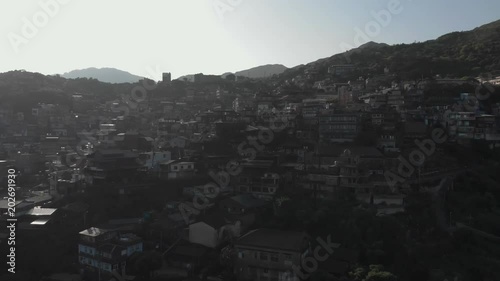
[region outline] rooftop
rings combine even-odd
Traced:
[[[228,220],[227,222],[223,214],[217,211],[210,214],[205,215],[201,218],[199,222],[202,222],[213,227],[215,229],[217,229],[225,225],[229,224]]]
[[[306,245],[307,245],[308,235],[302,232],[284,231],[280,230],[268,229],[257,229],[250,232],[239,238],[235,245],[240,246],[247,246],[271,249],[278,249],[282,250],[298,252],[302,252]]]
[[[326,155],[336,156],[340,156],[341,154],[347,150],[349,150],[352,156],[371,157],[382,157],[383,155],[379,150],[374,147],[364,146],[357,146],[337,145],[319,145],[319,154]]]
[[[26,215],[39,216],[51,216],[55,211],[56,213],[57,209],[51,208],[45,208],[35,207],[27,212]]]
[[[0,209],[5,209],[9,208],[9,204],[7,203],[9,203],[7,199],[3,199],[1,200],[0,201]],[[16,206],[23,202],[21,201],[16,201],[15,203],[15,207]]]
[[[52,200],[53,198],[51,195],[47,194],[44,195],[34,196],[24,199],[24,202],[32,203],[36,204]]]
[[[32,222],[31,221],[31,225],[44,225],[51,219],[38,219]]]
[[[78,233],[81,235],[89,236],[92,237],[96,237],[105,233],[109,232],[109,230],[97,228],[95,227],[91,227],[87,229],[80,232]]]
[[[89,209],[89,205],[85,203],[81,202],[74,202],[68,204],[63,207],[64,210],[73,212],[78,213],[82,213],[88,210]]]
[[[117,243],[120,244],[127,244],[140,242],[142,239],[139,237],[133,234],[129,233],[125,234],[123,234],[118,237],[117,238]]]
[[[237,195],[229,198],[225,200],[231,200],[246,208],[255,208],[260,207],[266,204],[266,202],[253,196],[252,194],[240,194],[242,195]]]

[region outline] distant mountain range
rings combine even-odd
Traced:
[[[416,79],[422,77],[430,77],[438,74],[443,77],[450,76],[456,77],[486,75],[500,75],[500,20],[494,22],[481,26],[469,31],[453,32],[442,36],[434,40],[409,44],[403,44],[389,45],[382,43],[369,42],[346,52],[318,60],[310,63],[289,68],[279,64],[272,64],[260,66],[232,73],[228,72],[219,76],[225,77],[230,74],[252,78],[265,78],[277,75],[278,79],[288,80],[297,77],[305,77],[312,70],[317,74],[315,79],[320,79],[328,77],[328,67],[334,64],[355,64],[360,71],[353,74],[352,80],[355,75],[374,75],[383,72],[386,67],[393,73],[404,79]],[[102,82],[115,83],[133,83],[143,78],[121,70],[110,68],[87,68],[66,73],[60,76],[67,78],[93,78]],[[193,80],[195,74],[178,77],[179,81],[186,77],[189,82]]]
[[[96,79],[102,82],[113,83],[134,83],[144,78],[143,77],[132,74],[128,72],[113,68],[85,68],[87,69],[75,70],[62,74],[61,76],[68,79],[83,78],[91,78]]]
[[[144,78],[125,71],[113,68],[90,68],[75,70],[63,74],[60,76],[68,79],[85,78],[89,78],[96,79],[102,82],[111,83],[134,83]],[[237,76],[244,76],[250,78],[264,78],[283,73],[288,68],[279,64],[270,64],[256,67],[234,73]],[[193,81],[194,77],[194,74],[189,75],[185,75],[177,79],[182,80],[185,78],[189,81]],[[220,75],[224,77],[228,74],[232,74],[230,72]]]

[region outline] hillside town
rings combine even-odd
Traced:
[[[2,220],[16,217],[16,281],[42,277],[46,280],[193,280],[358,280],[355,274],[381,275],[390,280],[461,280],[465,274],[482,274],[486,278],[499,272],[485,260],[463,266],[460,257],[468,254],[466,243],[486,245],[500,240],[500,228],[491,220],[500,218],[495,200],[499,200],[498,159],[500,143],[500,79],[434,77],[417,80],[403,80],[386,67],[368,78],[355,64],[329,65],[326,74],[312,67],[291,79],[251,79],[235,75],[221,76],[197,74],[192,82],[171,79],[171,73],[164,73],[162,81],[143,80],[107,100],[91,92],[71,92],[66,100],[40,103],[18,111],[7,103],[0,104],[0,167],[15,174],[15,203],[5,197],[1,202]],[[23,71],[10,72],[12,81],[31,74]],[[6,173],[2,182],[2,194],[8,194]],[[2,241],[9,240],[8,228],[0,231]],[[448,261],[441,267],[432,266],[441,259]],[[461,244],[465,249],[453,250],[452,243]],[[483,251],[493,251],[498,248],[497,244]],[[476,236],[471,243],[465,236]]]

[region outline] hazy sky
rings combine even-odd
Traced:
[[[136,74],[160,79],[159,72],[172,72],[173,77],[194,73],[219,74],[241,70],[260,65],[278,63],[290,67],[306,63],[341,52],[345,46],[357,46],[356,42],[363,43],[367,40],[392,44],[429,40],[448,32],[468,30],[489,22],[500,19],[500,0],[277,0],[57,0],[0,0],[0,49],[0,72],[19,69],[47,74],[63,73],[71,70],[92,67],[114,67]],[[356,38],[357,29],[365,31],[365,36]],[[377,18],[374,13],[382,12],[384,16]]]

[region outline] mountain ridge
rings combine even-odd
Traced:
[[[89,78],[96,79],[102,82],[111,83],[115,84],[118,83],[134,83],[145,78],[140,76],[129,73],[129,72],[114,68],[109,67],[99,68],[93,67],[89,67],[89,68],[73,70],[65,73],[60,76],[68,79],[85,78]]]
[[[356,48],[308,63],[288,68],[279,64],[268,64],[232,73],[238,76],[265,77],[271,77],[277,73],[278,79],[289,79],[304,74],[307,68],[316,68],[325,78],[329,66],[336,64],[354,64],[362,69],[369,69],[379,74],[386,67],[393,73],[402,74],[402,78],[431,77],[439,74],[443,76],[455,76],[478,75],[489,74],[500,75],[500,19],[466,31],[457,31],[441,35],[435,39],[420,42],[389,45],[384,43],[368,42]],[[77,77],[90,78],[109,83],[133,83],[143,78],[115,68],[104,68],[100,69],[93,67],[85,69],[75,70],[65,73],[61,77],[73,79]],[[126,75],[121,80],[105,79],[96,75],[85,74],[85,71],[109,71]],[[181,81],[183,77],[194,77],[194,75],[186,75],[177,78]],[[222,75],[230,74],[227,72]]]
[[[458,31],[444,34],[435,39],[429,40],[423,42],[405,43],[390,45],[383,43],[368,42],[356,48],[302,65],[291,68],[280,75],[280,79],[291,79],[298,76],[304,76],[307,69],[313,68],[321,74],[322,78],[326,78],[329,66],[336,64],[353,64],[362,69],[369,69],[376,73],[383,73],[385,66],[393,73],[402,74],[402,78],[413,79],[417,77],[432,77],[438,74],[442,76],[453,76],[482,75],[494,73],[500,74],[500,19],[466,31]]]
[[[276,74],[280,74],[284,72],[284,71],[288,69],[287,67],[281,64],[265,64],[267,65],[262,65],[254,67],[244,70],[233,72],[226,72],[220,75],[223,78],[230,74],[234,74],[236,76],[242,76],[253,79],[266,78],[270,77]],[[188,74],[176,78],[179,80],[187,79],[189,81],[194,81],[194,74]]]

